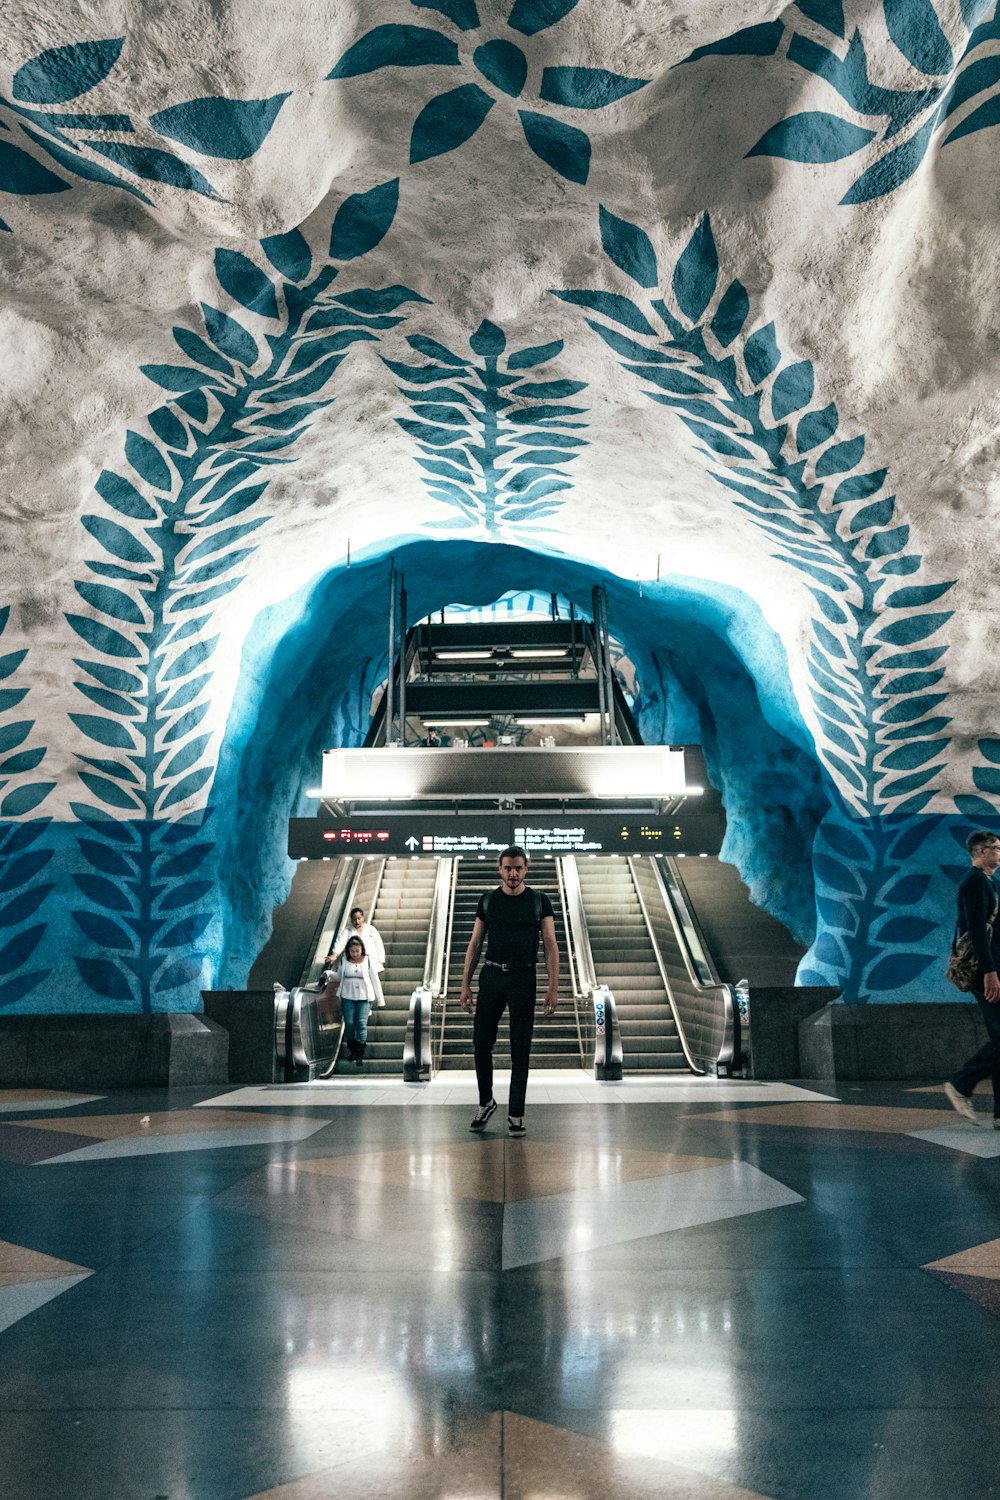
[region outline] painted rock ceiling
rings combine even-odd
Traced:
[[[254,629],[321,576],[416,542],[511,545],[653,589],[659,579],[730,603],[730,641],[768,699],[770,678],[781,676],[806,743],[846,820],[993,814],[1000,785],[992,601],[985,589],[996,506],[996,151],[1000,121],[1000,20],[994,0],[704,0],[366,0],[362,3],[11,4],[0,41],[0,401],[3,410],[0,818],[27,824],[197,819],[209,803]]]

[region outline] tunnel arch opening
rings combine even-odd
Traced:
[[[830,807],[829,789],[794,700],[784,648],[751,598],[736,590],[669,574],[654,586],[603,573],[592,564],[498,543],[411,541],[317,576],[296,594],[261,614],[245,642],[240,675],[210,806],[218,832],[225,930],[218,982],[240,987],[269,933],[273,911],[286,897],[294,868],[286,853],[288,819],[314,811],[306,791],[315,784],[323,749],[361,744],[366,733],[373,692],[387,671],[387,570],[390,553],[405,579],[412,620],[453,605],[485,606],[514,589],[559,595],[587,617],[593,584],[606,584],[610,627],[636,667],[635,715],[646,743],[700,743],[711,782],[721,793],[728,823],[721,857],[736,866],[756,903],[783,922],[801,943],[811,942],[815,928],[811,850],[815,829]]]

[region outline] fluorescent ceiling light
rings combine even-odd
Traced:
[[[491,721],[485,718],[425,718],[421,720],[426,727],[481,727],[489,725]]]
[[[551,649],[533,648],[531,649],[513,649],[511,653],[512,657],[520,659],[564,658],[568,653],[566,648]]]
[[[517,716],[515,721],[518,725],[526,727],[535,726],[557,725],[573,723],[582,723],[588,718],[586,714],[567,714],[555,717],[550,715],[537,717],[533,716]]]
[[[467,651],[449,650],[436,650],[432,653],[436,658],[443,661],[490,660],[494,654],[492,650],[471,650]]]

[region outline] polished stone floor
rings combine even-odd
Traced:
[[[503,1104],[484,1138],[468,1133],[476,1096],[471,1078],[447,1073],[426,1087],[363,1079],[304,1087],[78,1095],[0,1090],[0,1490],[5,1500],[567,1500],[969,1500],[1000,1495],[1000,1131],[960,1121],[936,1086],[753,1084],[671,1079],[598,1086],[583,1075],[533,1074],[525,1140],[506,1140]]]

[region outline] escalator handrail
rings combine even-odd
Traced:
[[[341,871],[321,923],[318,937],[314,942],[299,979],[299,986],[315,985],[322,973],[324,961],[351,908],[363,869],[363,861],[358,858],[349,858]],[[336,913],[332,923],[329,919],[332,913]]]
[[[574,990],[578,990],[581,997],[590,995],[598,983],[594,967],[589,932],[579,879],[579,873],[575,856],[565,856],[556,860],[566,917],[567,947],[572,952],[571,965],[575,963]]]
[[[593,990],[584,991],[580,982],[579,967],[575,952],[575,935],[571,927],[569,889],[571,884],[579,898],[579,882],[575,859],[571,856],[555,856],[555,865],[558,887],[563,911],[567,958],[570,976],[581,1066],[586,1067],[586,1060],[580,1012],[580,1001],[591,994]],[[565,867],[568,863],[572,868],[568,882]],[[581,905],[581,920],[585,932],[585,920],[582,916]]]
[[[425,956],[423,985],[431,991],[432,997],[440,996],[446,983],[447,943],[450,892],[453,884],[453,857],[442,857],[437,862],[434,891],[428,925],[428,936]]]
[[[429,989],[421,983],[412,993],[409,1006],[403,1056],[403,1079],[407,1082],[429,1082],[434,1071],[431,1018],[432,1014],[432,997]]]
[[[677,873],[666,860],[670,882],[666,881],[659,860],[652,856],[647,867],[651,869],[674,933],[689,982],[700,993],[717,992],[723,1007],[723,1040],[717,1056],[705,1061],[715,1063],[733,1063],[735,1047],[734,1019],[735,1003],[732,986],[720,980],[679,882]],[[684,1054],[693,1070],[699,1073],[708,1072],[707,1066],[695,1060],[688,1041],[683,1021],[670,988],[663,961],[640,886],[635,877],[634,856],[628,862],[636,891],[665,986]]]
[[[440,1019],[436,1055],[432,1044],[432,1063],[435,1071],[440,1069],[443,1056],[447,1015],[448,990],[451,976],[451,952],[454,935],[454,914],[461,856],[457,856],[451,861],[452,867],[448,906],[447,924],[444,942],[444,964],[442,984],[437,999],[440,1009]]]

